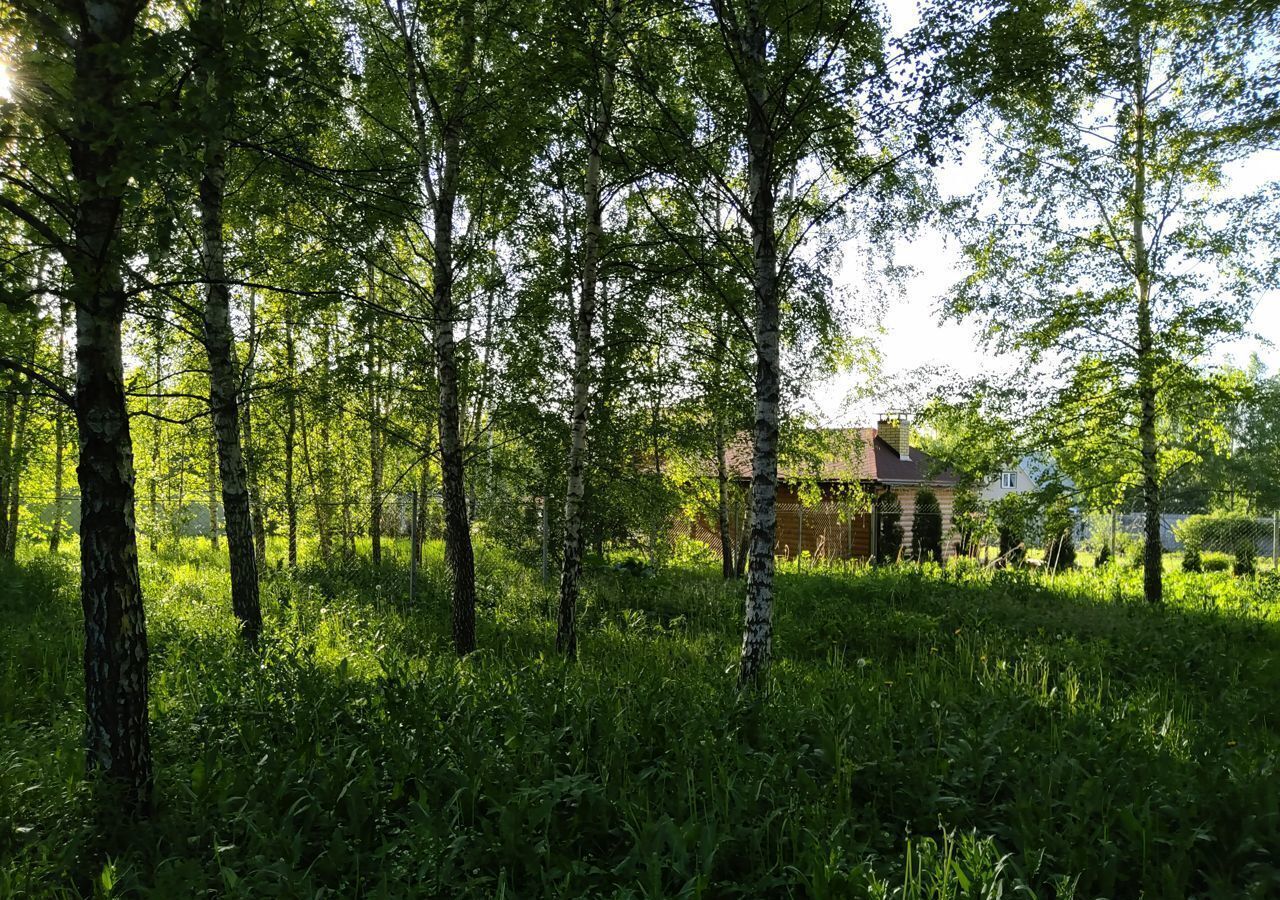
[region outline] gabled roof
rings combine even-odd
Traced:
[[[779,464],[779,482],[813,479],[826,483],[926,484],[945,486],[957,484],[957,478],[949,471],[939,469],[934,459],[918,447],[910,447],[910,460],[903,460],[896,449],[879,437],[875,428],[854,429],[823,429],[820,433],[826,445],[819,461],[784,459]],[[742,434],[725,449],[730,476],[739,480],[749,480],[751,476],[752,442],[750,434]]]

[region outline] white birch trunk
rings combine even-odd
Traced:
[[[557,634],[557,649],[572,658],[576,656],[577,642],[576,615],[583,547],[582,526],[582,502],[585,488],[584,473],[588,440],[588,406],[591,386],[592,332],[596,311],[599,276],[600,245],[603,233],[602,186],[602,155],[611,129],[614,86],[615,41],[612,34],[621,10],[621,0],[611,0],[602,41],[608,45],[594,118],[588,137],[588,159],[584,185],[585,225],[581,288],[574,333],[573,401],[564,520],[563,560]]]

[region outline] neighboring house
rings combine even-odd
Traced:
[[[940,503],[944,558],[954,554],[954,542],[951,538],[951,514],[957,480],[951,472],[939,470],[932,457],[910,443],[910,421],[905,415],[886,413],[875,428],[823,430],[822,435],[826,448],[819,461],[797,464],[784,462],[779,466],[776,552],[783,556],[796,556],[803,552],[833,558],[869,558],[874,550],[877,513],[862,512],[869,495],[876,498],[877,509],[898,511],[902,532],[902,551],[905,555],[911,548],[912,521],[918,492],[928,486]],[[751,478],[751,438],[745,436],[727,449],[728,468],[740,496],[746,492]],[[694,526],[694,534],[719,549],[719,538],[713,523],[700,520]],[[822,501],[802,506],[800,499],[803,485],[816,486]],[[744,522],[737,516],[732,529],[734,540],[740,540]]]
[[[1034,492],[1040,488],[1040,482],[1034,474],[1038,469],[1030,465],[1032,458],[1026,457],[1003,468],[998,472],[991,475],[979,492],[980,498],[986,502],[995,502],[1010,494]]]
[[[979,491],[979,495],[982,500],[989,503],[1014,493],[1029,493],[1038,491],[1055,480],[1056,470],[1053,462],[1036,456],[1026,456],[1004,467],[1000,471],[989,476],[985,484]],[[1069,479],[1061,479],[1066,486],[1071,486]]]

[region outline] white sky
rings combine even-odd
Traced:
[[[881,355],[883,371],[869,398],[865,375],[845,372],[812,391],[813,407],[824,423],[835,425],[872,425],[883,407],[910,404],[916,380],[907,373],[924,366],[946,368],[962,378],[982,374],[1006,373],[1016,377],[1017,360],[997,357],[977,345],[977,328],[971,323],[940,322],[939,301],[963,274],[957,242],[937,227],[927,227],[896,245],[896,262],[915,270],[890,296],[881,323],[883,334],[872,335]],[[1258,299],[1250,326],[1251,336],[1219,347],[1212,361],[1244,364],[1255,351],[1272,372],[1280,368],[1280,295],[1272,291]],[[942,196],[972,192],[986,173],[979,147],[974,146],[960,163],[944,165],[935,172]],[[1241,165],[1230,181],[1234,190],[1249,190],[1280,172],[1280,153],[1272,152]],[[914,0],[887,0],[895,31],[905,29],[915,18]],[[861,275],[852,247],[836,284],[849,289],[856,302],[856,286]]]

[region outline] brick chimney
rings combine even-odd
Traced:
[[[910,417],[903,413],[893,412],[887,412],[881,415],[877,425],[877,435],[899,453],[900,460],[910,461]]]

